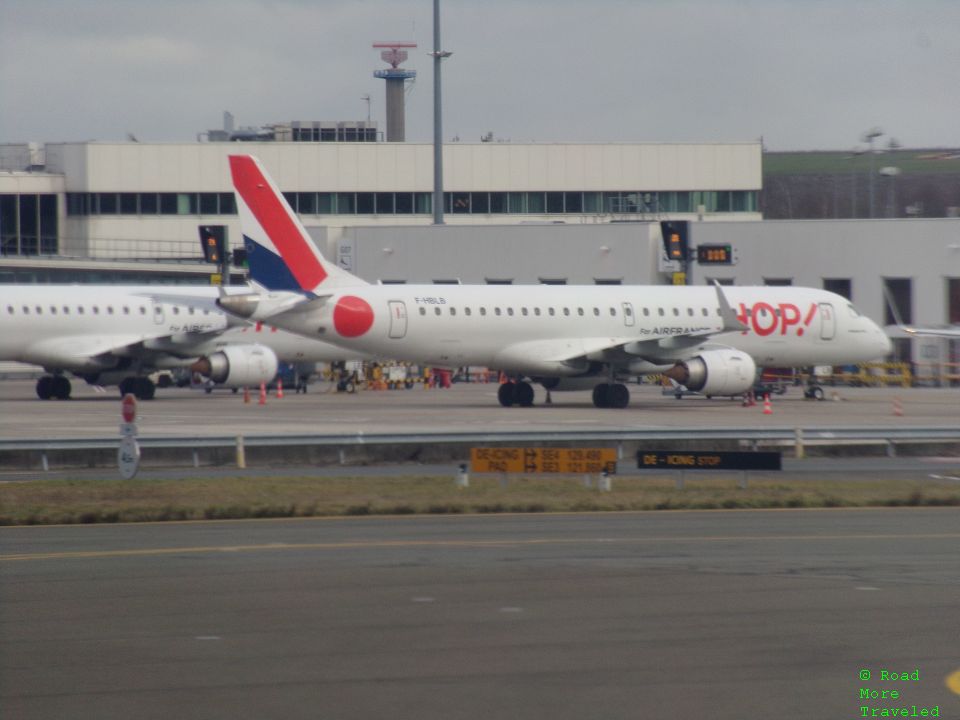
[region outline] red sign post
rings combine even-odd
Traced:
[[[122,417],[124,422],[128,423],[132,423],[136,420],[137,402],[135,396],[129,393],[122,398]]]
[[[118,463],[121,476],[128,480],[133,478],[137,472],[140,460],[140,449],[136,439],[137,427],[135,422],[137,411],[137,402],[134,394],[124,394],[121,407],[123,421],[120,425],[121,440],[118,452]]]

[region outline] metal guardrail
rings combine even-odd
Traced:
[[[238,441],[247,447],[271,447],[316,446],[350,447],[383,445],[505,443],[517,444],[534,443],[664,441],[739,441],[749,443],[795,443],[799,437],[804,444],[818,444],[960,442],[960,425],[953,427],[883,428],[858,427],[816,428],[689,428],[474,432],[319,434],[287,435],[266,434],[191,436],[138,436],[141,448],[182,448],[186,450],[237,447]],[[118,447],[118,437],[0,440],[0,452],[74,450],[110,450]]]

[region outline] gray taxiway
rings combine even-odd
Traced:
[[[496,399],[497,384],[454,384],[450,389],[366,390],[353,394],[333,392],[327,383],[314,383],[307,394],[293,394],[288,388],[282,400],[271,394],[261,406],[256,393],[247,404],[241,395],[218,389],[211,394],[185,389],[159,390],[155,400],[139,403],[138,424],[141,435],[162,436],[245,434],[370,433],[499,430],[523,430],[715,427],[754,427],[787,428],[819,426],[908,427],[960,426],[960,388],[827,388],[827,401],[804,400],[801,387],[790,387],[785,394],[772,397],[772,414],[764,414],[762,404],[744,408],[739,401],[690,397],[676,400],[653,385],[631,386],[632,404],[624,410],[596,409],[588,392],[553,393],[553,403],[546,406],[544,390],[538,388],[537,405],[530,408],[501,408]],[[114,388],[99,390],[75,382],[74,398],[68,401],[40,401],[35,397],[32,380],[0,381],[0,438],[104,437],[118,434],[120,399]]]
[[[960,635],[960,509],[682,512],[585,515],[375,518],[0,529],[0,707],[9,718],[409,718],[768,718],[861,718],[861,707],[940,707],[940,717],[960,717],[960,697],[947,684],[960,668],[956,640]],[[903,702],[861,699],[861,689],[900,690]],[[917,682],[880,681],[880,671],[919,672]]]

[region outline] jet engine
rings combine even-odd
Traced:
[[[752,357],[743,352],[730,349],[706,351],[691,359],[679,362],[663,374],[693,391],[700,391],[709,396],[737,395],[747,392],[753,386],[756,376],[756,365]]]
[[[217,383],[235,387],[254,386],[271,381],[278,372],[278,358],[271,348],[260,345],[227,345],[220,350],[199,360],[191,366],[191,370],[202,374]]]

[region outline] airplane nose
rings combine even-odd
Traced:
[[[889,355],[893,352],[893,343],[890,337],[878,326],[874,324],[875,332],[875,336],[877,340],[878,352],[880,356],[885,357]]]

